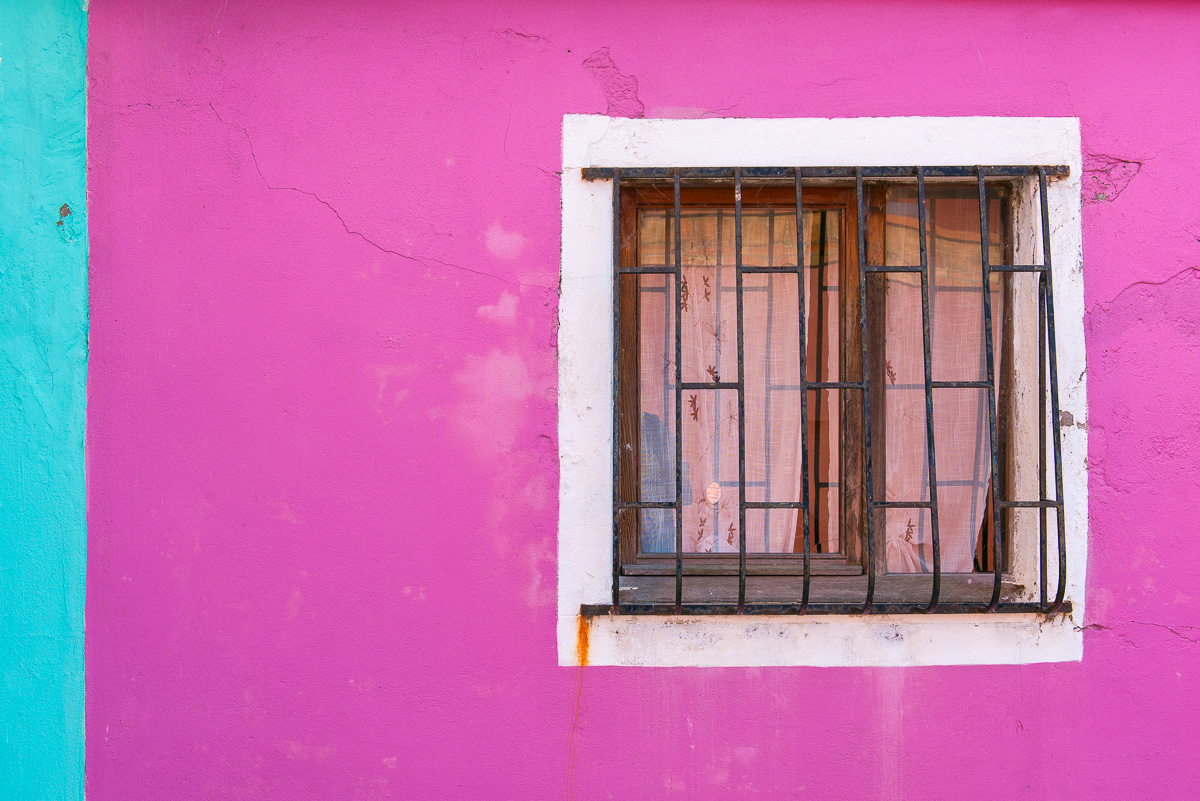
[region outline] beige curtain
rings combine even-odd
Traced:
[[[799,330],[801,315],[796,275],[744,274],[745,453],[748,501],[795,501],[801,497]],[[735,246],[732,208],[685,211],[681,223],[684,278],[680,292],[684,384],[738,381]],[[938,190],[929,194],[933,360],[935,380],[982,379],[982,315],[977,200]],[[738,553],[739,410],[736,390],[684,390],[683,395],[683,547],[688,553]],[[885,357],[886,454],[883,483],[887,501],[928,498],[919,277],[898,274],[885,282],[885,343],[872,343],[872,358]],[[945,572],[970,572],[988,488],[987,406],[981,390],[938,390],[934,400],[941,544]],[[641,491],[643,500],[673,501],[675,485],[674,404],[674,278],[646,275],[639,282],[641,406]],[[804,233],[809,380],[838,380],[838,216],[828,211],[822,228],[819,213],[806,212]],[[809,394],[810,489],[816,540],[812,550],[837,551],[839,392]],[[743,211],[743,263],[747,266],[796,266],[795,212],[782,208]],[[885,521],[888,570],[911,573],[930,569],[928,514],[890,509]],[[752,553],[794,553],[802,550],[796,510],[747,510],[747,550]],[[900,190],[888,199],[886,233],[888,264],[917,264],[915,194]],[[667,212],[643,211],[639,227],[641,266],[673,265],[672,226]],[[642,549],[648,552],[674,552],[674,511],[646,510],[641,515]],[[992,299],[998,349],[1003,311],[997,282]]]

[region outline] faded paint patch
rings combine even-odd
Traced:
[[[496,304],[479,306],[476,311],[479,316],[497,323],[510,323],[515,319],[520,298],[515,294],[504,290]]]
[[[498,220],[490,225],[485,234],[485,243],[489,252],[499,258],[507,260],[516,260],[522,255],[526,242],[526,237],[518,231],[506,231]]]
[[[402,382],[414,373],[414,367],[407,365],[368,365],[368,370],[376,382],[376,392],[373,404],[374,411],[386,425],[390,425],[396,417],[404,401],[410,394],[411,388]]]
[[[480,458],[491,459],[512,451],[518,433],[525,423],[528,413],[528,401],[535,392],[534,384],[522,356],[517,352],[494,349],[485,356],[466,356],[464,367],[454,375],[453,382],[462,389],[463,396],[456,413],[452,417],[452,423],[458,432],[475,443]]]

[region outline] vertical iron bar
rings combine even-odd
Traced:
[[[992,523],[993,569],[994,579],[992,595],[986,611],[993,612],[999,603],[1002,579],[1002,541],[1000,521],[1001,514],[1000,501],[998,442],[996,410],[996,385],[994,363],[991,298],[990,241],[988,226],[988,205],[984,171],[983,167],[976,167],[979,195],[981,252],[983,284],[983,309],[986,367],[987,397],[988,401],[991,469]]]
[[[1038,167],[1040,197],[1044,270],[1041,274],[1043,291],[1046,306],[1048,371],[1050,384],[1051,410],[1050,422],[1054,449],[1055,484],[1057,507],[1056,511],[1058,534],[1058,585],[1054,603],[1046,613],[1050,615],[1055,614],[1064,601],[1066,586],[1066,555],[1065,504],[1063,490],[1063,475],[1060,413],[1054,318],[1051,259],[1051,244],[1046,173],[1044,167]]]
[[[1046,375],[1046,308],[1043,288],[1044,282],[1040,273],[1037,278],[1039,317],[1038,373],[1039,433],[1038,437],[1039,449],[1038,467],[1039,475],[1039,501],[1045,502],[1048,498],[1046,467],[1046,452],[1047,448],[1046,433],[1047,420],[1046,407],[1047,398]],[[1046,608],[1048,598],[1048,509],[1043,505],[1039,510],[1040,603]]]
[[[817,333],[815,373],[817,382],[823,381],[824,366],[825,304],[827,211],[821,211],[818,237],[817,291],[814,301],[816,305],[816,323]],[[819,492],[822,432],[821,424],[822,396],[818,393],[816,416],[814,427],[814,474],[818,489],[812,517],[812,535],[815,539],[816,552],[821,553],[820,532],[820,518],[819,514],[821,501]]]
[[[675,614],[682,614],[683,574],[683,533],[682,438],[682,341],[682,271],[681,248],[681,191],[680,172],[677,167],[674,171],[674,244],[675,278],[675,432],[675,543],[676,566]]]
[[[742,197],[741,168],[734,168],[735,206],[735,260],[736,282],[737,345],[739,433],[738,453],[739,487],[739,555],[738,614],[744,614],[746,582],[746,467],[745,440],[745,393],[743,264],[742,241]]]
[[[808,465],[807,358],[806,274],[804,265],[803,230],[803,203],[801,170],[797,167],[795,175],[795,187],[796,199],[795,208],[796,224],[798,303],[799,309],[798,328],[799,346],[801,450],[802,505],[800,511],[802,518],[803,556],[803,584],[799,614],[806,614],[809,601],[811,581],[810,510],[809,471]],[[818,291],[816,296],[819,302],[823,295]]]
[[[868,362],[867,292],[866,215],[862,167],[855,167],[857,209],[856,216],[856,231],[858,246],[859,276],[859,306],[861,350],[860,376],[862,387],[864,467],[865,479],[865,491],[864,508],[866,516],[866,543],[868,570],[866,594],[863,613],[870,613],[873,605],[876,579],[874,540],[874,501],[873,492],[870,390]]]
[[[773,341],[774,276],[768,274],[764,276],[766,284],[767,309],[765,339],[764,424],[764,492],[763,499],[768,502],[772,501],[771,425],[772,419],[772,373],[771,369]],[[772,207],[768,212],[767,262],[769,267],[775,267],[774,249],[775,211]],[[764,553],[770,553],[770,537],[771,509],[763,509]]]
[[[613,409],[612,426],[613,448],[613,500],[614,512],[613,519],[612,604],[614,614],[620,614],[620,530],[621,526],[620,493],[620,303],[620,254],[621,238],[620,169],[614,167],[612,185],[612,224],[613,228],[612,251],[613,293],[613,392],[612,403]]]
[[[933,573],[931,600],[927,612],[932,613],[937,609],[940,594],[941,574],[941,563],[935,444],[935,431],[933,410],[931,325],[929,264],[927,244],[924,173],[923,168],[917,167],[917,188],[922,314],[927,447],[931,533],[932,539]]]

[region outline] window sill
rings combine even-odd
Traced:
[[[743,615],[862,614],[867,578],[860,576],[818,576],[813,578],[807,608],[801,606],[802,579],[792,576],[752,576],[747,583],[746,604]],[[927,613],[932,590],[932,575],[884,575],[877,578],[872,614],[918,614]],[[738,581],[736,576],[698,576],[688,578],[684,585],[683,615],[737,614]],[[675,576],[643,576],[625,578],[621,592],[621,615],[674,615]],[[937,614],[985,612],[991,599],[993,577],[988,574],[943,575]],[[1041,614],[1045,605],[1021,600],[1022,586],[1006,582],[1002,585],[1001,600],[996,613]],[[583,604],[580,613],[586,617],[612,614],[612,604]],[[1059,612],[1068,613],[1072,610],[1067,601]]]

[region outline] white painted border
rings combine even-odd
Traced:
[[[926,118],[649,120],[566,114],[563,121],[562,266],[558,340],[560,484],[558,555],[558,664],[577,665],[580,604],[603,604],[611,601],[612,182],[581,180],[583,167],[832,166],[1069,164],[1071,177],[1049,184],[1061,406],[1080,425],[1062,428],[1069,570],[1067,596],[1075,607],[1072,615],[1049,623],[1031,615],[969,615],[837,617],[697,617],[628,616],[592,618],[587,630],[588,664],[664,666],[878,665],[1007,664],[1080,660],[1087,548],[1086,409],[1080,186],[1082,169],[1078,118]]]

